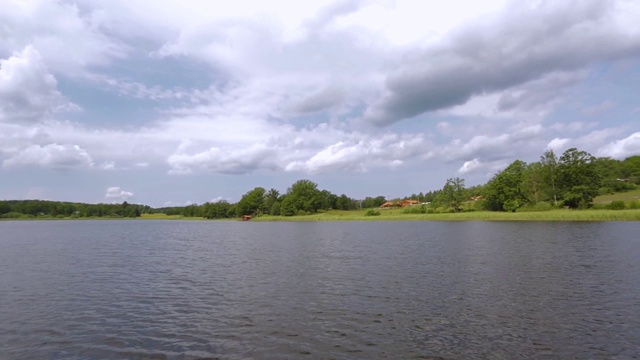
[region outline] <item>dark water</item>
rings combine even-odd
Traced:
[[[625,359],[640,358],[640,223],[385,222],[371,223],[290,223],[139,221],[41,221],[37,222],[0,222],[0,359],[185,359],[208,358],[233,359],[331,359],[427,359],[490,358]]]

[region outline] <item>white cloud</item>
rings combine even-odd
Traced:
[[[121,187],[108,187],[106,190],[105,196],[103,196],[107,199],[114,200],[121,200],[123,201],[128,199],[134,196],[134,193],[121,189]]]
[[[29,46],[7,59],[0,59],[0,122],[35,122],[40,121],[56,112],[66,110],[78,110],[77,106],[67,101],[57,89],[57,82],[54,76],[49,73],[39,53],[35,48]]]
[[[554,152],[558,153],[563,150],[567,148],[567,144],[571,141],[571,139],[565,138],[553,138],[547,145],[547,149],[553,150]]]
[[[58,169],[66,169],[80,167],[91,167],[93,163],[92,159],[86,151],[77,145],[73,145],[67,144],[61,145],[54,143],[43,146],[37,145],[32,145],[22,150],[15,155],[3,161],[3,167],[13,167],[34,165],[39,166]]]
[[[481,163],[478,159],[472,159],[472,160],[464,162],[464,163],[458,170],[458,172],[462,174],[469,173],[473,172],[481,168],[485,164]]]
[[[61,1],[33,0],[26,1],[18,0],[8,0],[0,12],[0,22],[3,26],[0,34],[3,40],[0,44],[0,54],[9,53],[30,46],[36,48],[42,55],[44,62],[51,71],[62,73],[66,76],[73,77],[86,74],[86,68],[90,66],[108,65],[114,58],[122,58],[129,49],[119,41],[102,33],[100,27],[100,10],[96,9],[88,14],[79,12],[78,6]]]
[[[534,6],[522,6],[521,2],[512,2],[501,12],[453,30],[445,41],[433,43],[422,51],[416,50],[399,63],[396,70],[388,74],[384,89],[378,99],[368,107],[364,115],[366,121],[379,125],[386,125],[424,113],[467,103],[471,98],[521,87],[520,94],[508,94],[499,105],[508,110],[516,105],[528,107],[551,101],[557,91],[543,83],[544,92],[535,82],[558,72],[572,72],[599,62],[626,58],[640,54],[640,29],[638,25],[629,27],[619,26],[630,16],[625,11],[635,11],[635,16],[640,16],[640,8],[635,7],[622,9],[613,2],[605,2],[594,0],[575,2],[539,2]],[[527,83],[537,90],[535,94],[528,93]]]
[[[310,157],[288,163],[284,169],[288,171],[303,171],[313,173],[329,171],[349,171],[364,172],[376,167],[396,167],[402,165],[404,160],[408,160],[427,153],[429,149],[424,137],[420,134],[403,136],[394,134],[388,134],[381,136],[357,136],[349,140],[336,142],[319,149]]]
[[[517,124],[509,129],[511,131],[495,135],[473,134],[467,139],[461,138],[455,139],[449,144],[441,147],[437,150],[437,154],[443,159],[450,161],[456,161],[463,160],[470,163],[469,166],[474,164],[474,161],[481,163],[517,157],[530,151],[535,151],[540,147],[543,136],[543,132],[542,127],[538,124],[528,126],[521,128]]]
[[[630,156],[636,155],[640,155],[640,132],[635,132],[627,137],[619,140],[616,140],[604,146],[596,152],[600,156],[606,156],[618,159],[623,159]]]

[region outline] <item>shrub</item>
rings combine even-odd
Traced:
[[[629,208],[632,209],[640,209],[640,201],[631,201],[629,204]]]
[[[371,208],[371,209],[366,210],[364,214],[366,216],[379,216],[381,214],[379,210]]]
[[[24,214],[15,212],[9,212],[2,215],[2,218],[14,219],[26,217]]]
[[[423,214],[427,212],[426,206],[422,205],[420,206],[409,206],[403,209],[403,213],[406,214]]]
[[[622,210],[625,208],[625,204],[624,201],[620,200],[616,200],[611,202],[608,207],[612,210]]]

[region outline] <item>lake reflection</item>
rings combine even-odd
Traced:
[[[182,359],[215,358],[225,359],[268,358],[351,359],[464,358],[640,358],[640,243],[637,223],[502,222],[403,222],[287,223],[148,221],[84,221],[0,222],[0,359]]]

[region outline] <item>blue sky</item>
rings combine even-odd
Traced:
[[[535,161],[548,148],[560,153],[570,147],[620,159],[640,153],[640,4],[636,1],[446,1],[272,1],[237,1],[227,4],[196,0],[154,1],[85,0],[79,1],[10,0],[0,10],[0,155],[0,199],[42,199],[88,202],[132,202],[160,206],[223,200],[235,201],[255,186],[284,190],[296,180],[305,178],[317,182],[321,188],[359,198],[375,196],[397,197],[441,188],[448,177],[463,177],[468,185],[484,183],[513,160]]]

